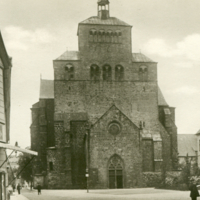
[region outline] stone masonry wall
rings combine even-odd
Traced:
[[[106,64],[108,64],[112,69],[112,81],[115,82],[115,67],[116,65],[120,65],[124,67],[124,78],[122,82],[125,81],[131,81],[138,82],[139,80],[139,70],[140,66],[147,66],[148,70],[148,80],[149,82],[153,81],[157,81],[157,65],[156,63],[152,63],[132,62],[132,58],[131,57],[130,61],[125,60],[125,61],[118,59],[117,56],[112,61],[111,59],[105,60],[103,55],[100,54],[99,57],[101,57],[101,59],[97,60],[92,57],[88,60],[82,61],[84,60],[74,61],[58,61],[56,60],[53,62],[54,66],[54,79],[57,80],[65,80],[65,68],[66,64],[72,64],[74,67],[74,80],[90,80],[90,66],[94,64],[100,67],[100,80],[102,80],[102,67]]]
[[[94,25],[80,25],[79,23],[79,32],[78,30],[79,36],[78,34],[79,42],[79,49],[81,53],[81,58],[87,61],[92,58],[95,60],[102,60],[100,54],[104,55],[104,60],[110,59],[114,60],[117,58],[118,62],[120,60],[131,60],[131,51],[132,47],[131,38],[131,27],[119,26],[114,26]],[[101,29],[114,31],[119,30],[121,31],[122,35],[122,42],[117,44],[112,43],[100,42],[98,43],[94,42],[90,42],[89,37],[89,33],[91,29],[101,30]]]
[[[96,184],[97,185],[93,184],[89,187],[100,188],[109,188],[108,171],[108,162],[111,157],[116,154],[121,157],[124,162],[123,176],[124,186],[126,188],[138,186],[142,184],[141,181],[140,173],[142,169],[142,158],[140,150],[139,129],[120,111],[114,106],[101,118],[100,118],[98,122],[94,124],[94,126],[91,131],[90,140],[90,167],[91,171],[97,169]],[[119,123],[121,127],[120,133],[116,136],[109,133],[108,128],[111,122]]]
[[[158,131],[158,117],[157,94],[157,83],[146,83],[120,82],[102,82],[76,81],[55,81],[55,115],[59,113],[79,113],[83,112],[88,113],[91,122],[93,123],[97,120],[115,103],[117,107],[121,110],[138,126],[140,121],[145,121],[146,127],[148,129]],[[146,88],[144,92],[144,87]],[[69,91],[69,87],[71,88]]]

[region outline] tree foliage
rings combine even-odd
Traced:
[[[16,168],[12,168],[14,169],[9,168],[8,171],[8,181],[9,183],[15,179],[15,175],[17,174],[18,169]]]
[[[23,168],[23,170],[20,174],[19,176],[21,176],[21,178],[28,182],[31,182],[32,176],[32,165],[31,161],[29,164],[29,162],[31,159],[32,158],[31,155],[27,154],[22,154],[22,152],[19,156],[19,158],[18,165],[19,163],[18,174]]]

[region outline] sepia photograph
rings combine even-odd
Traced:
[[[200,199],[200,37],[200,0],[57,0],[0,0],[0,7],[0,194],[0,200],[127,200],[190,200],[196,200]]]

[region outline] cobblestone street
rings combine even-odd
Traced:
[[[12,197],[11,195],[11,200],[44,200],[77,200],[81,199],[90,200],[122,200],[126,199],[137,200],[164,200],[190,200],[189,193],[189,191],[181,191],[163,190],[159,190],[151,188],[146,188],[144,189],[134,189],[112,190],[92,190],[87,193],[87,191],[83,190],[42,190],[42,195],[38,195],[36,190],[32,191],[25,189],[22,190],[22,194],[20,195],[19,196],[16,192]]]

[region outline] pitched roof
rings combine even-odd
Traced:
[[[163,95],[159,86],[158,87],[158,105],[161,106],[168,106],[168,105]]]
[[[4,43],[1,33],[0,31],[0,57],[2,60],[4,64],[4,67],[7,68],[12,66],[11,59],[12,61],[11,57],[8,56]]]
[[[56,59],[54,60],[80,60],[80,52],[78,51],[67,51],[65,52],[60,56]],[[143,54],[141,53],[132,53],[132,61],[135,62],[150,62],[155,63],[155,62]]]
[[[55,60],[80,60],[80,55],[78,51],[67,51],[65,52],[60,56]]]
[[[151,62],[156,63],[154,61],[144,55],[145,54],[139,53],[132,53],[132,61],[135,62]]]
[[[79,23],[80,24],[88,24],[103,25],[112,25],[123,26],[127,26],[131,27],[132,26],[122,21],[117,18],[113,17],[109,17],[108,19],[100,19],[100,18],[96,16],[92,16],[94,17],[91,17]]]
[[[195,134],[179,134],[177,135],[178,137],[178,150],[179,156],[186,156],[188,153],[188,156],[196,156],[196,152],[194,151],[197,151],[197,138]]]
[[[109,0],[98,0],[98,4],[101,5],[109,4]]]
[[[200,130],[195,134],[199,135],[200,134]]]
[[[52,80],[42,80],[41,78],[40,89],[40,99],[53,99],[54,97],[54,81]]]

